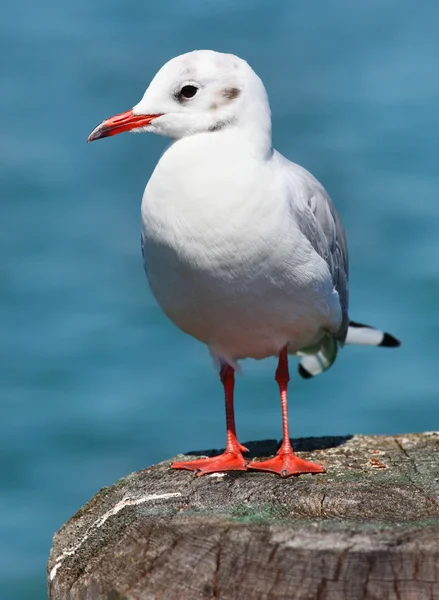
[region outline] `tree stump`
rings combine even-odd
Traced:
[[[102,489],[56,533],[48,565],[49,600],[439,600],[439,432],[399,436],[356,436],[300,439],[293,442],[300,456],[324,465],[328,473],[282,479],[272,474],[249,471],[196,477],[192,472],[169,470],[170,460],[129,475],[110,487]],[[273,441],[246,443],[252,456],[263,458],[274,454],[279,444]]]

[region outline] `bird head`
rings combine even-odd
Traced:
[[[193,134],[220,131],[244,124],[251,119],[254,124],[260,122],[261,127],[271,131],[270,114],[266,92],[262,82],[247,63],[237,56],[206,50],[200,50],[177,56],[165,64],[157,73],[146,90],[141,100],[132,109],[105,120],[93,130],[88,139],[90,141],[128,131],[156,133],[176,140]]]

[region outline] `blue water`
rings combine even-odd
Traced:
[[[332,371],[312,381],[294,380],[291,389],[292,436],[356,433],[389,433],[438,429],[439,249],[439,104],[439,5],[436,0],[357,0],[242,2],[205,0],[146,2],[26,0],[4,4],[0,23],[1,205],[0,322],[1,329],[0,510],[0,586],[2,600],[45,599],[45,565],[54,531],[99,488],[130,472],[190,448],[221,447],[224,437],[222,392],[206,349],[174,328],[153,301],[142,270],[139,239],[139,206],[143,188],[167,141],[152,137],[123,135],[86,146],[86,136],[100,120],[133,106],[158,68],[172,56],[198,47],[237,53],[247,59],[264,80],[271,99],[275,147],[310,170],[328,187],[347,229],[351,263],[351,317],[384,327],[405,341],[401,350],[346,348]],[[237,421],[241,440],[280,437],[280,419],[273,360],[246,363],[237,387]]]

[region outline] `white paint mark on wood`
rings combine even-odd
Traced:
[[[86,530],[85,534],[79,542],[62,552],[62,554],[55,559],[55,564],[50,573],[50,580],[53,581],[59,568],[66,557],[74,555],[77,551],[89,537],[92,530],[101,527],[110,517],[115,515],[128,506],[135,506],[147,502],[179,497],[182,495],[179,491],[174,493],[153,494],[136,498],[125,497],[98,519],[94,521],[90,527]]]

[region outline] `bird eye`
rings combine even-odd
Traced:
[[[197,86],[191,85],[184,85],[180,91],[180,96],[184,98],[189,99],[195,96],[198,90]]]

